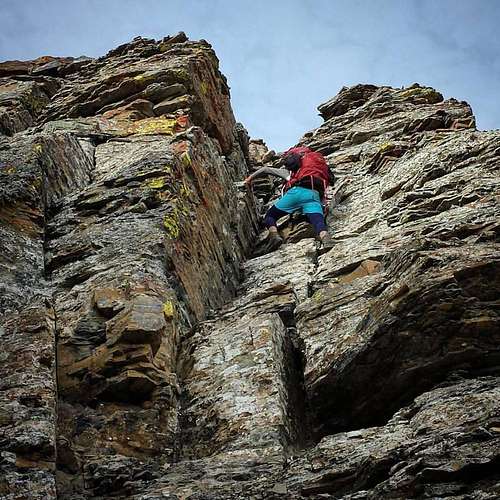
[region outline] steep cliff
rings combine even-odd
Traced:
[[[258,218],[276,195],[276,182],[262,178],[250,192],[239,184],[249,170],[278,161],[262,141],[251,141],[232,115],[228,88],[209,43],[188,41],[183,33],[157,41],[138,38],[98,59],[47,58],[0,63],[0,337],[3,343],[0,385],[0,498],[36,498],[234,499],[245,498],[497,498],[500,492],[499,202],[500,132],[477,132],[471,107],[418,84],[405,89],[360,85],[345,89],[319,108],[325,123],[299,141],[325,155],[337,174],[328,222],[336,246],[325,254],[318,250],[307,223],[298,216],[279,223],[286,244],[270,254],[265,251],[265,232],[258,236]]]

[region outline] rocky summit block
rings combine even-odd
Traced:
[[[470,106],[418,84],[399,89],[364,84],[344,89],[318,109],[326,122],[298,142],[324,154],[338,178],[330,193],[329,229],[334,247],[320,250],[309,225],[297,214],[278,221],[284,245],[269,253],[265,232],[257,237],[257,217],[278,196],[277,182],[266,179],[255,183],[253,193],[239,184],[250,170],[280,162],[261,140],[251,140],[232,115],[227,84],[209,43],[191,41],[182,33],[159,41],[137,38],[97,59],[48,58],[0,64],[0,335],[0,498],[10,499],[90,498],[155,499],[445,498],[486,500],[499,497],[499,391],[499,132],[478,132]]]

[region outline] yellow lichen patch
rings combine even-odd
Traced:
[[[174,211],[173,213],[165,216],[163,220],[163,224],[169,236],[174,239],[178,238],[180,230],[177,211]]]
[[[172,302],[172,301],[169,300],[165,302],[163,306],[163,312],[165,316],[166,319],[173,319],[174,315],[174,306]]]
[[[191,166],[192,162],[191,158],[188,152],[186,151],[181,155],[181,159],[185,167]]]
[[[130,129],[130,133],[133,133],[141,135],[152,135],[157,134],[172,135],[175,130],[176,120],[163,117],[156,117],[152,118],[148,118],[138,121],[131,125]]]
[[[205,82],[201,82],[200,86],[201,92],[204,96],[205,95],[208,93],[208,86]]]
[[[175,69],[173,72],[176,78],[181,81],[185,82],[190,80],[190,75],[188,71],[184,69]]]
[[[180,189],[180,195],[183,197],[190,197],[192,193],[191,189],[188,187],[185,180],[183,180],[182,185]]]
[[[379,152],[382,153],[386,152],[394,148],[394,144],[393,144],[389,142],[385,142],[387,143],[383,143],[379,148]]]
[[[39,177],[37,177],[30,186],[30,189],[33,191],[38,192],[42,185],[42,179]]]
[[[43,150],[43,148],[41,144],[35,144],[33,147],[34,152],[37,154],[41,154]]]
[[[156,81],[158,76],[157,72],[153,71],[145,73],[141,74],[140,74],[133,77],[133,80],[137,82],[142,86],[145,86]]]
[[[399,97],[405,99],[409,99],[417,97],[422,99],[431,104],[441,102],[443,99],[442,95],[431,87],[412,87],[399,93]]]
[[[147,185],[149,188],[156,189],[160,189],[164,187],[165,185],[166,177],[160,177],[158,178],[153,179],[149,181],[148,181]]]

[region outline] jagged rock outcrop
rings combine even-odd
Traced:
[[[3,475],[0,492],[8,498],[33,494],[33,498],[54,497],[56,467],[59,494],[69,498],[118,492],[134,470],[148,478],[140,464],[152,459],[171,460],[177,449],[180,391],[176,362],[181,338],[194,324],[232,297],[240,278],[240,264],[252,241],[256,221],[250,197],[234,187],[248,169],[229,102],[227,86],[210,45],[180,36],[158,42],[139,39],[68,73],[64,64],[46,80],[59,89],[38,114],[38,126],[2,139],[1,160],[2,338],[7,347],[2,366],[3,411],[1,434]],[[183,98],[168,106],[164,102],[175,95]],[[36,78],[32,72],[29,76],[15,74],[8,78]]]
[[[279,223],[286,244],[274,252],[262,255],[256,217],[276,197],[276,183],[267,179],[255,184],[253,194],[239,186],[248,170],[277,161],[262,141],[250,141],[244,128],[233,120],[226,83],[210,45],[178,35],[157,41],[138,38],[98,59],[58,58],[0,64],[0,276],[0,336],[4,345],[0,370],[0,498],[268,499],[279,498],[458,498],[491,499],[499,497],[500,434],[499,221],[499,132],[477,132],[471,107],[418,84],[405,89],[360,85],[344,89],[318,109],[326,122],[299,141],[325,155],[339,177],[332,193],[329,227],[336,244],[327,254],[318,250],[307,224],[298,216]]]

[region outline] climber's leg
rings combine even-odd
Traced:
[[[314,190],[306,189],[308,196],[303,198],[302,211],[306,216],[311,224],[312,224],[316,234],[321,240],[327,234],[327,230],[319,193]]]
[[[322,206],[320,202],[319,194],[315,191],[311,191],[312,195],[311,200],[305,203],[304,202],[303,211],[309,221],[313,226],[315,232],[319,239],[321,246],[323,252],[331,249],[333,245],[333,241],[328,233]]]
[[[313,227],[315,232],[321,239],[324,235],[327,231],[327,227],[324,218],[323,213],[312,212],[314,213],[307,213],[305,214],[309,222]]]
[[[283,240],[278,233],[277,226],[277,220],[288,213],[277,208],[273,205],[266,214],[264,219],[264,223],[269,230],[268,243],[268,252],[276,249],[282,244]]]
[[[288,212],[281,210],[274,205],[267,211],[264,219],[264,223],[269,230],[273,232],[278,231],[276,226],[277,220],[286,215],[288,215]]]
[[[308,213],[306,215],[309,221],[313,226],[316,234],[320,242],[320,254],[329,251],[333,246],[333,241],[331,237],[327,231],[327,227],[324,218],[323,213]]]

